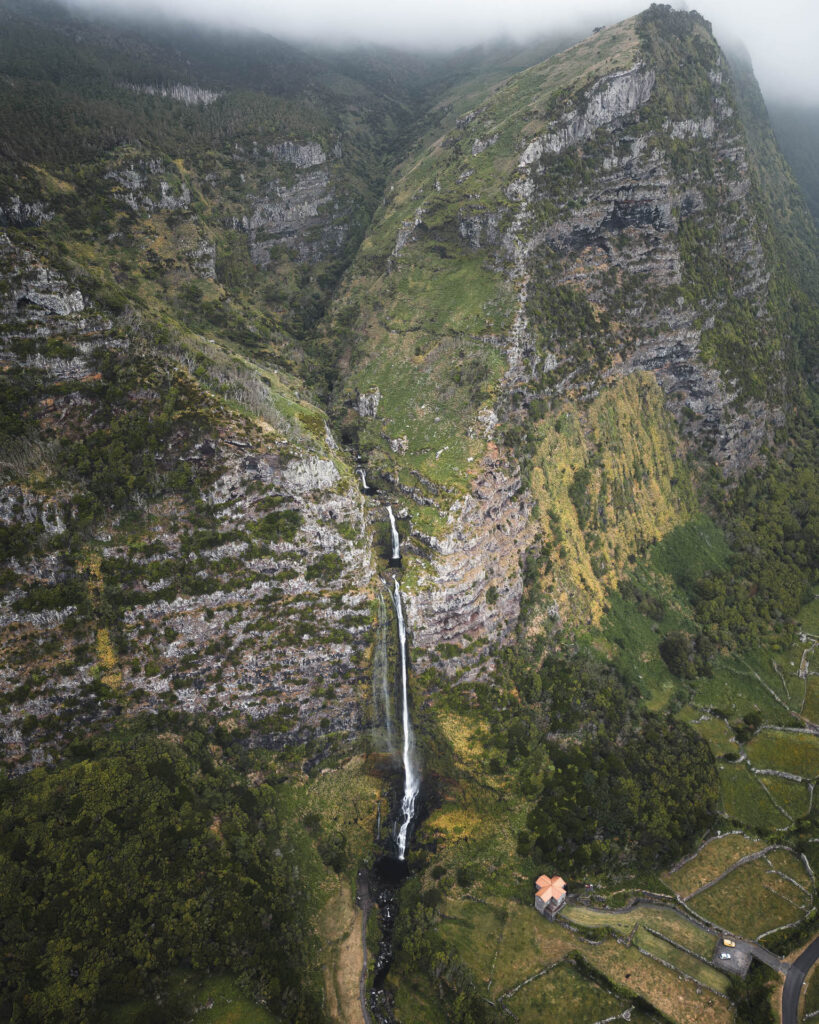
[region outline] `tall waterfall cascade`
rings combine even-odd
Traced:
[[[375,712],[375,720],[379,728],[383,725],[387,748],[391,754],[395,754],[391,689],[389,674],[388,635],[389,619],[384,594],[380,592],[378,596],[378,636],[374,651],[372,683]]]
[[[363,492],[367,492],[369,489],[368,484],[367,484],[365,471],[363,468],[359,468],[355,471],[360,478]]]
[[[398,856],[399,860],[405,860],[409,829],[413,819],[416,801],[420,790],[420,777],[414,759],[414,739],[409,712],[408,695],[406,634],[400,585],[396,578],[394,584],[394,601],[398,625],[402,702],[402,727],[403,731],[402,758],[404,773],[404,789],[401,808],[401,820],[397,838]]]
[[[391,530],[391,560],[396,561],[400,560],[400,539],[397,528],[395,517],[391,505],[387,505],[387,509],[389,517]]]

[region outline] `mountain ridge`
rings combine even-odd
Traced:
[[[766,904],[745,931],[718,906],[713,926],[757,937],[771,927],[784,952],[810,927],[814,892],[795,853],[813,857],[812,760],[817,701],[809,671],[819,519],[813,369],[819,322],[816,231],[771,132],[750,70],[728,62],[703,18],[659,5],[521,69],[506,51],[464,54],[454,71],[429,57],[306,53],[263,38],[232,37],[219,58],[212,33],[101,24],[5,0],[17,20],[1,45],[0,126],[31,125],[0,148],[0,721],[5,753],[0,851],[5,926],[15,942],[30,910],[25,955],[0,984],[0,1016],[52,1005],[54,1019],[100,1019],[112,1005],[137,1019],[188,1019],[224,970],[266,1019],[499,1020],[510,1005],[539,1020],[523,983],[555,953],[564,983],[602,1012],[624,1013],[638,996],[678,1023],[726,1020],[745,997],[706,963],[705,987],[672,974],[650,985],[641,949],[677,956],[635,931],[628,949],[538,919],[530,907],[532,878],[563,871],[574,897],[593,884],[612,906],[645,890],[676,900],[670,865],[718,829],[741,829],[779,851],[799,893],[800,924]],[[393,859],[403,777],[397,737],[403,712],[411,722],[421,783],[405,861]],[[108,847],[162,922],[150,946],[98,851]],[[49,856],[92,879],[81,895],[41,881]],[[135,874],[133,849],[154,851]]]

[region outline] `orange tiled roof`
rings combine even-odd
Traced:
[[[551,879],[544,875],[538,878],[536,882],[537,889],[536,896],[546,903],[553,899],[557,901],[561,900],[565,895],[565,882],[559,875]]]

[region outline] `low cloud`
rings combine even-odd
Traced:
[[[371,42],[406,48],[452,48],[479,43],[504,35],[523,40],[529,36],[587,30],[598,24],[609,24],[640,11],[649,4],[624,0],[408,0],[303,0],[299,4],[289,0],[73,0],[71,7],[110,12],[181,17],[224,27],[258,29],[288,40],[343,44]],[[696,9],[712,22],[720,42],[742,41],[749,52],[765,95],[774,98],[789,98],[819,105],[819,63],[816,59],[816,43],[819,38],[819,2],[812,0],[704,0],[696,4],[676,3],[678,7]]]

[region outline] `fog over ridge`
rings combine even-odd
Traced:
[[[254,28],[289,41],[345,45],[371,42],[406,49],[454,49],[508,36],[519,41],[545,34],[586,33],[597,24],[611,24],[649,7],[649,0],[449,0],[445,4],[438,0],[347,0],[343,5],[332,0],[172,0],[60,0],[72,9],[182,18],[225,28]],[[796,100],[809,105],[819,105],[819,63],[816,59],[816,45],[819,40],[819,2],[815,0],[699,0],[695,3],[672,3],[679,8],[697,10],[712,23],[720,43],[730,46],[736,39],[747,48],[766,98]]]

